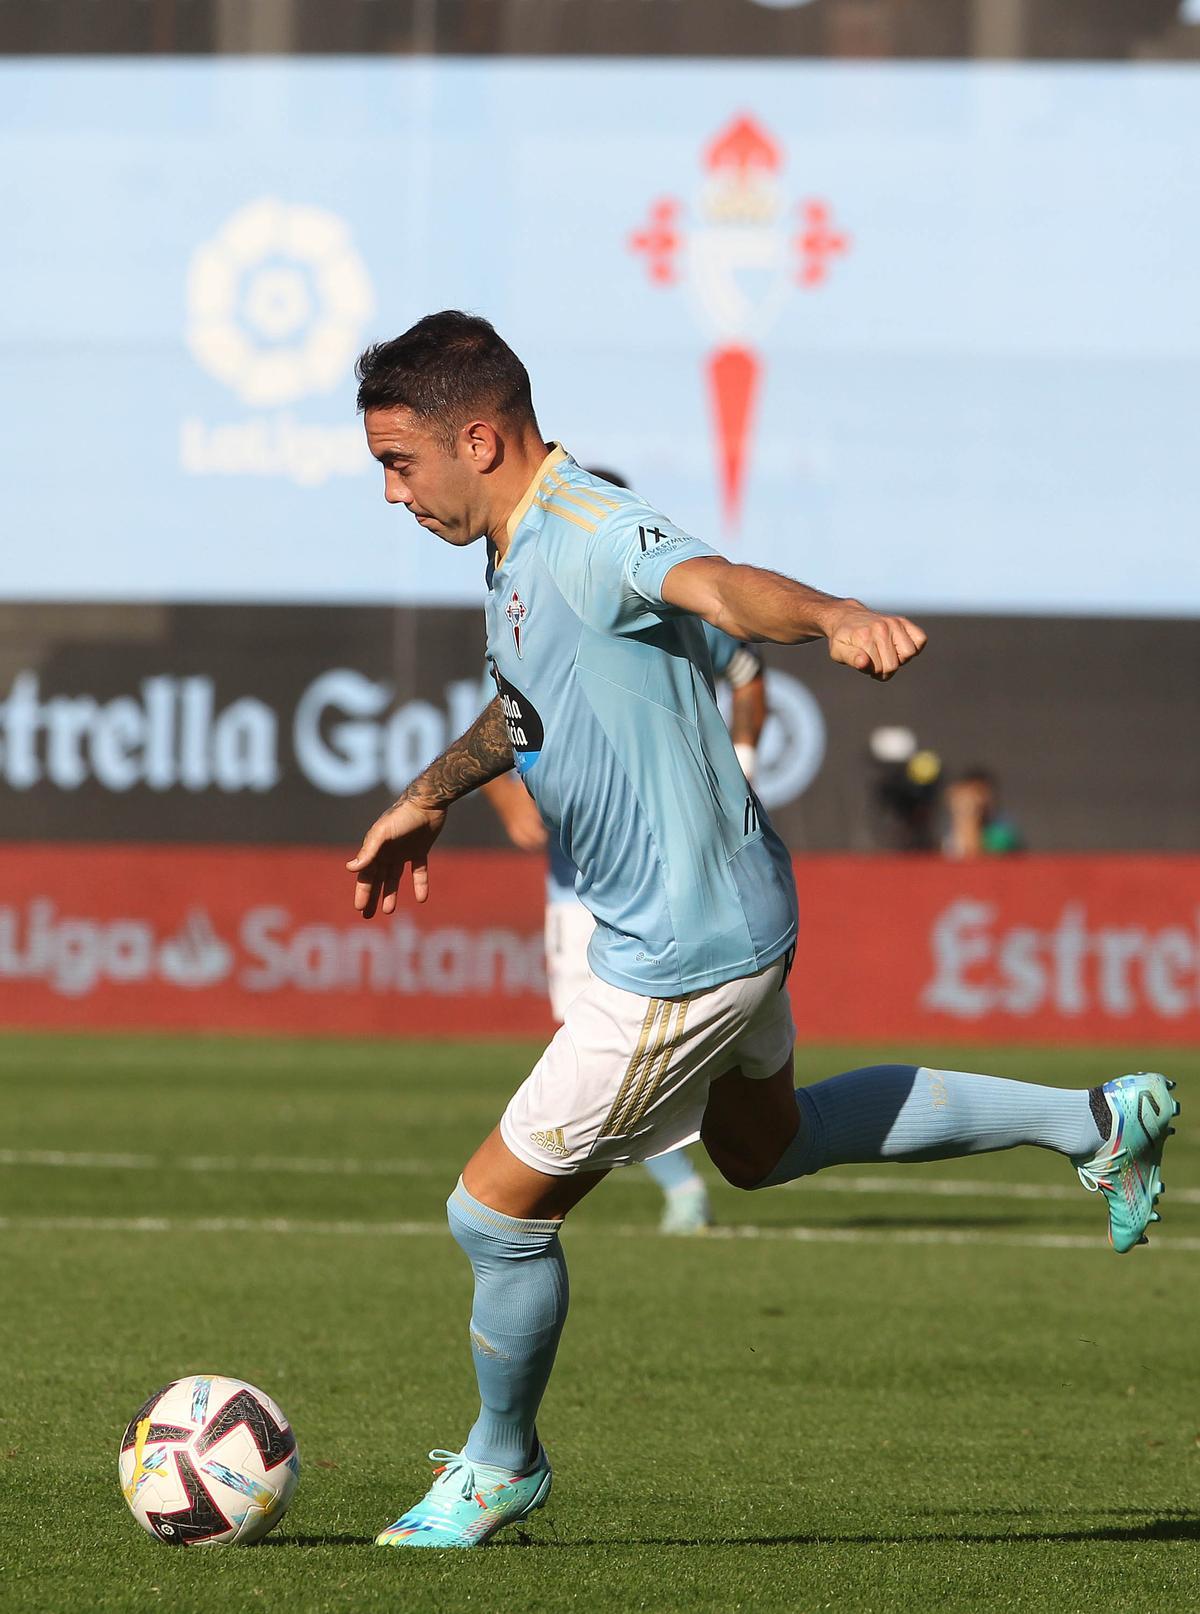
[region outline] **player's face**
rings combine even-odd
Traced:
[[[385,497],[389,503],[404,505],[421,526],[452,545],[470,544],[485,530],[486,522],[479,508],[481,490],[470,460],[456,449],[450,452],[439,438],[408,409],[400,406],[366,410],[364,419],[368,445],[373,456],[383,465],[385,476]]]

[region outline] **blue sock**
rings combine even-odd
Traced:
[[[536,1446],[535,1420],[553,1365],[568,1306],[569,1292],[565,1259],[559,1243],[560,1222],[516,1219],[493,1211],[471,1196],[460,1179],[446,1206],[452,1235],[469,1258],[476,1279],[470,1331],[472,1352],[481,1400],[481,1411],[463,1450],[471,1460],[517,1472],[526,1465]]]
[[[642,1162],[646,1169],[664,1194],[700,1181],[686,1149],[680,1148]]]
[[[1074,1157],[1091,1156],[1102,1142],[1091,1108],[1089,1091],[1051,1088],[1006,1079],[909,1065],[877,1065],[847,1072],[796,1092],[801,1127],[772,1172],[757,1187],[767,1187],[790,1181],[832,1165],[886,1161],[929,1161],[1032,1144]]]

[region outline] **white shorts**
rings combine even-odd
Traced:
[[[587,961],[587,949],[595,927],[594,917],[573,895],[569,900],[550,902],[546,905],[544,935],[548,993],[554,1019],[561,1025],[565,1019],[567,1007],[585,988],[593,978]]]
[[[499,1125],[504,1142],[517,1158],[545,1174],[562,1175],[621,1166],[673,1150],[698,1139],[711,1082],[735,1068],[751,1079],[765,1079],[781,1069],[791,1052],[795,1035],[786,983],[790,954],[755,974],[677,999],[649,999],[617,988],[593,976],[566,1008],[564,1024],[505,1110]]]

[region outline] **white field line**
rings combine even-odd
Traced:
[[[443,1222],[306,1221],[283,1218],[211,1218],[177,1219],[158,1217],[118,1218],[63,1217],[0,1217],[0,1233],[24,1231],[169,1234],[204,1233],[263,1233],[273,1235],[406,1238],[431,1236],[446,1237],[446,1228]],[[711,1229],[704,1237],[714,1242],[757,1241],[814,1244],[840,1244],[1007,1247],[1056,1250],[1067,1249],[1109,1253],[1103,1238],[1097,1235],[1012,1234],[953,1229],[923,1229],[871,1230],[816,1227],[738,1225]],[[647,1226],[584,1226],[571,1229],[573,1236],[646,1240],[657,1235]],[[1200,1254],[1200,1238],[1155,1235],[1156,1250]]]
[[[166,1170],[206,1173],[288,1173],[304,1175],[390,1176],[427,1175],[444,1170],[438,1163],[424,1160],[284,1157],[268,1156],[241,1157],[225,1156],[156,1156],[147,1154],[18,1150],[0,1150],[0,1166],[30,1166],[35,1167],[161,1171]]]
[[[19,1217],[0,1217],[0,1232],[29,1231],[123,1233],[258,1233],[285,1235],[373,1236],[412,1237],[447,1233],[445,1222],[308,1221],[285,1218],[248,1218],[226,1217],[197,1218],[141,1217]]]
[[[175,1170],[202,1173],[273,1173],[340,1176],[399,1176],[452,1175],[455,1168],[436,1161],[392,1159],[277,1157],[187,1156],[179,1157],[113,1153],[77,1153],[0,1149],[0,1167],[41,1167],[74,1169]],[[1081,1191],[1075,1184],[1036,1184],[981,1180],[937,1179],[885,1171],[864,1175],[823,1174],[784,1185],[788,1190],[982,1199],[1043,1200],[1077,1200]],[[1167,1203],[1200,1204],[1200,1188],[1169,1189]]]
[[[998,1198],[1020,1200],[1078,1200],[1081,1190],[1078,1184],[1054,1184],[1046,1185],[983,1180],[931,1179],[907,1174],[897,1175],[884,1172],[865,1176],[848,1176],[824,1174],[783,1184],[786,1189],[805,1191],[816,1190],[868,1194],[894,1194],[954,1198]],[[1200,1188],[1177,1188],[1164,1189],[1168,1203],[1200,1204]]]

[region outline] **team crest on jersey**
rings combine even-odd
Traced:
[[[522,641],[522,635],[523,625],[528,615],[528,610],[514,589],[508,604],[505,609],[505,614],[511,625],[516,653],[519,658],[523,656]]]

